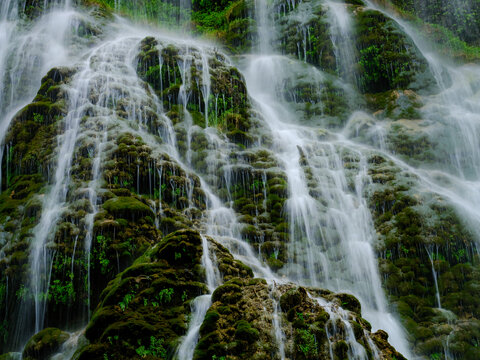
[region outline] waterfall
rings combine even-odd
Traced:
[[[212,261],[212,255],[209,249],[208,241],[206,237],[202,235],[202,265],[205,270],[206,276],[206,281],[209,292],[209,294],[200,296],[194,299],[192,306],[191,317],[188,331],[181,343],[177,351],[177,356],[179,360],[189,360],[193,358],[194,351],[198,340],[200,328],[203,322],[205,315],[211,304],[211,295],[216,288],[221,283],[219,271],[215,266],[216,262],[214,255]]]
[[[66,63],[69,50],[65,46],[75,38],[74,24],[76,20],[76,14],[71,10],[69,1],[61,1],[53,3],[50,7],[32,27],[25,27],[20,11],[25,8],[25,1],[17,0],[4,0],[0,6],[0,41],[2,45],[0,49],[0,149],[0,162],[4,153],[4,138],[13,116],[24,106],[29,103],[35,94],[41,79],[54,65],[59,66]],[[0,193],[4,184],[2,184],[2,170],[0,167]]]
[[[432,271],[432,273],[434,280],[436,292],[435,296],[436,296],[437,305],[439,309],[442,309],[441,305],[439,289],[438,284],[438,280],[437,271],[435,270],[434,261],[434,254],[431,248],[429,250],[427,246],[426,249],[429,259],[431,263]],[[437,252],[437,256],[438,258],[438,254]]]
[[[362,304],[365,317],[377,328],[386,329],[390,334],[392,343],[403,353],[408,354],[408,348],[400,325],[387,310],[372,246],[376,236],[368,210],[362,196],[362,183],[367,180],[361,173],[357,179],[356,193],[352,194],[348,191],[343,166],[336,148],[337,144],[317,142],[313,131],[303,127],[297,126],[285,106],[276,101],[275,85],[271,80],[288,71],[282,58],[277,55],[273,56],[261,55],[252,59],[245,73],[251,96],[257,103],[276,140],[275,149],[278,157],[285,168],[288,179],[290,194],[287,206],[290,227],[290,260],[286,275],[294,281],[311,286],[321,286],[339,291],[349,291],[359,298]],[[301,164],[303,156],[307,158],[321,192],[328,205],[325,209],[311,196]],[[323,217],[328,224],[324,229],[319,220]],[[267,83],[274,84],[266,88]]]
[[[346,80],[354,84],[355,78],[354,64],[355,60],[354,47],[351,39],[352,35],[352,20],[349,14],[348,15],[347,4],[333,1],[326,1],[329,10],[329,14],[331,37],[335,52],[335,57],[337,64],[337,70],[340,76]]]
[[[129,197],[153,212],[138,226],[153,229],[141,248],[153,246],[172,230],[163,230],[164,218],[177,224],[180,217],[201,236],[200,276],[194,281],[206,283],[202,290],[191,296],[189,321],[180,327],[170,355],[179,360],[193,360],[201,328],[212,303],[212,295],[224,281],[216,256],[220,248],[253,270],[254,277],[266,279],[265,319],[270,333],[272,357],[283,360],[291,356],[294,331],[281,304],[282,286],[317,288],[354,295],[361,302],[362,316],[372,324],[372,333],[383,328],[389,335],[389,342],[408,358],[415,358],[405,330],[382,288],[385,283],[380,274],[380,232],[372,214],[369,191],[377,186],[372,171],[371,156],[378,156],[407,177],[413,192],[428,193],[454,207],[476,237],[477,247],[470,250],[478,255],[480,220],[480,72],[477,65],[455,65],[441,57],[408,21],[368,0],[357,11],[376,10],[385,15],[418,48],[435,80],[430,93],[423,94],[418,121],[429,137],[441,140],[446,158],[417,163],[389,150],[388,120],[368,113],[367,106],[359,100],[357,64],[356,24],[351,2],[324,0],[310,2],[254,0],[255,31],[251,54],[229,57],[207,40],[132,23],[118,16],[100,18],[68,0],[43,2],[43,10],[30,19],[24,14],[26,1],[4,0],[0,5],[0,164],[0,194],[11,186],[11,177],[22,172],[10,160],[15,145],[6,140],[17,113],[33,100],[44,75],[55,66],[69,74],[56,89],[64,96],[65,115],[55,117],[52,152],[42,167],[46,183],[27,205],[34,209],[17,222],[34,225],[22,234],[19,253],[26,246],[28,272],[13,300],[18,301],[18,320],[9,326],[7,350],[19,350],[33,334],[53,325],[64,326],[70,337],[51,359],[68,359],[85,343],[84,332],[101,291],[93,286],[104,279],[95,278],[95,251],[107,241],[102,231],[110,225],[118,235],[131,213],[106,218],[106,201]],[[330,317],[324,328],[330,359],[335,360],[335,342],[346,341],[349,359],[381,358],[384,354],[369,331],[363,330],[363,345],[352,325],[353,315],[328,297],[311,297]],[[457,317],[449,309],[443,267],[431,241],[418,246],[427,269],[426,299],[436,305],[435,316],[446,318],[451,329],[442,334],[443,356],[452,359]],[[148,7],[143,1],[107,0],[120,15],[130,13],[136,22],[161,22],[170,28],[193,26],[191,1],[155,2],[159,7]],[[77,297],[72,318],[49,321],[53,304],[50,299],[56,259],[67,257],[65,275],[75,280]],[[326,14],[322,30],[332,54],[332,67],[311,64],[314,11]],[[127,134],[140,145],[125,156],[132,176],[129,184],[116,188],[113,173],[119,166],[120,137]],[[269,210],[272,172],[285,184],[281,209],[276,209],[283,223],[262,224]],[[16,246],[17,234],[8,235],[9,218],[0,225],[0,260],[2,268],[9,265],[6,253]],[[292,28],[297,34],[293,50],[280,49],[282,20],[296,10]],[[113,279],[133,263],[122,259],[123,246],[114,245],[111,269],[104,282]],[[330,86],[340,93],[338,101],[345,100],[345,115],[334,120],[328,113]],[[240,88],[229,76],[245,83],[241,98],[249,105],[244,114],[236,114],[231,88]],[[139,54],[159,61],[144,71],[154,73],[157,87],[139,73]],[[248,211],[238,210],[248,190]],[[7,298],[12,294],[9,272],[5,282]],[[357,136],[368,125],[368,142]],[[145,38],[155,44],[145,54]],[[272,246],[271,254],[264,252],[263,245]],[[235,10],[227,12],[234,25]],[[12,312],[11,303],[6,302],[5,312]],[[144,171],[141,156],[147,159]],[[441,129],[430,130],[433,123]]]
[[[448,160],[449,164],[453,169],[448,171],[455,175],[460,174],[460,178],[476,181],[480,178],[480,139],[478,135],[480,130],[480,108],[476,100],[476,93],[474,84],[480,80],[480,74],[477,68],[467,65],[454,67],[437,54],[428,41],[422,36],[420,32],[407,22],[392,14],[369,0],[364,2],[371,8],[379,11],[396,22],[413,41],[427,61],[440,90],[438,94],[429,97],[429,105],[423,114],[428,119],[436,119],[440,116],[442,122],[446,127],[446,131],[449,137],[446,145],[451,147],[451,154]]]
[[[334,309],[335,305],[328,302],[321,298],[314,299],[329,313],[330,317],[325,329],[330,346],[330,354],[331,360],[334,360],[333,350],[331,342],[331,339],[335,338],[340,329],[336,328],[338,323],[343,324],[345,333],[345,340],[349,346],[349,351],[348,358],[363,360],[368,358],[365,349],[357,342],[350,322],[348,321],[349,317],[348,313],[342,309]]]
[[[271,288],[270,293],[270,297],[273,303],[273,319],[272,319],[274,331],[274,336],[277,344],[278,350],[278,354],[281,360],[286,360],[285,351],[285,343],[286,337],[284,332],[282,326],[281,316],[279,315],[280,305],[276,297],[275,291],[276,289],[276,283],[272,282],[270,285]]]
[[[362,170],[355,180],[355,192],[351,193],[348,189],[346,176],[341,157],[341,145],[334,142],[321,142],[315,136],[315,131],[305,126],[296,125],[295,117],[286,105],[278,101],[284,77],[288,76],[291,60],[278,55],[261,54],[251,57],[245,72],[247,83],[251,95],[274,137],[274,150],[287,175],[289,188],[289,198],[286,205],[290,227],[289,262],[286,272],[287,277],[301,284],[326,287],[338,291],[348,291],[358,297],[362,304],[364,316],[371,321],[376,329],[386,329],[394,346],[407,356],[410,353],[402,327],[387,309],[385,296],[382,289],[373,247],[376,236],[369,211],[363,198],[363,184],[368,181],[365,165],[361,166]],[[310,169],[321,199],[313,198],[307,180],[305,167]],[[258,17],[259,27],[267,26],[265,17]],[[327,204],[321,206],[320,199]],[[363,156],[354,150],[357,156]]]

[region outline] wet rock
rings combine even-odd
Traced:
[[[26,360],[36,360],[45,359],[56,352],[60,347],[63,343],[69,339],[69,334],[59,329],[55,328],[46,328],[41,331],[33,336],[28,342],[24,349],[22,354],[22,358]]]

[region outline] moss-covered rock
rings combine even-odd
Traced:
[[[132,265],[110,282],[102,293],[100,302],[86,330],[86,336],[91,344],[82,350],[79,359],[101,359],[105,356],[123,359],[136,357],[142,350],[151,351],[158,350],[158,355],[171,352],[175,349],[178,338],[186,332],[188,323],[187,316],[190,310],[189,304],[192,299],[207,291],[203,282],[203,273],[200,263],[202,254],[201,239],[198,233],[190,230],[182,230],[171,234],[149,250]]]
[[[244,278],[233,278],[216,289],[212,296],[212,305],[201,328],[199,341],[194,354],[194,359],[210,359],[214,356],[219,357],[223,356],[234,359],[244,359],[248,358],[255,359],[270,359],[272,350],[274,346],[274,340],[270,331],[273,324],[262,313],[262,306],[270,308],[271,304],[268,300],[268,288],[264,280],[258,279]]]
[[[358,67],[358,86],[363,92],[370,93],[381,92],[393,89],[410,89],[417,90],[426,88],[434,83],[433,77],[425,60],[411,40],[403,34],[393,20],[389,19],[379,12],[371,10],[362,10],[357,13],[355,33],[357,37],[356,43],[359,50]]]
[[[45,359],[56,352],[60,347],[63,343],[69,339],[69,334],[59,329],[55,328],[46,328],[41,331],[33,336],[28,342],[23,350],[22,359],[29,360],[36,360]]]
[[[316,1],[309,1],[298,3],[287,3],[279,1],[275,4],[274,9],[278,14],[275,22],[279,30],[278,46],[283,53],[289,54],[294,56],[300,60],[311,64],[322,70],[333,73],[337,70],[334,45],[331,38],[329,16],[327,7],[323,3]],[[306,12],[310,16],[303,16]]]
[[[405,360],[406,358],[395,350],[388,342],[388,335],[385,331],[381,330],[376,331],[373,335],[372,333],[372,338],[375,343],[380,351],[381,351],[384,358],[388,359],[392,359]]]
[[[465,1],[457,5],[447,2],[436,0],[425,2],[417,0],[391,0],[392,3],[402,10],[415,15],[427,23],[439,25],[448,29],[465,41],[471,44],[479,45],[478,38],[480,27],[480,22],[475,15],[479,13],[480,9],[480,5],[474,1]]]
[[[205,282],[205,273],[201,265],[202,251],[202,240],[198,232],[191,230],[179,230],[168,235],[160,242],[149,249],[129,267],[108,284],[101,295],[99,304],[86,330],[86,336],[91,342],[79,352],[78,359],[102,359],[106,356],[124,359],[135,357],[141,353],[160,357],[171,356],[175,351],[180,337],[187,332],[191,300],[208,292]],[[210,250],[215,256],[222,279],[229,280],[234,276],[251,277],[252,271],[237,260],[223,247],[209,239]],[[218,318],[218,313],[208,312],[202,329],[213,328]]]
[[[132,197],[123,197],[119,196],[108,200],[103,204],[103,208],[115,216],[122,218],[126,218],[130,217],[135,218],[136,215],[153,215],[153,213],[149,206],[136,199]]]
[[[371,173],[375,190],[371,193],[370,204],[374,217],[376,229],[382,243],[379,254],[380,269],[385,279],[384,285],[391,300],[395,303],[414,344],[417,352],[430,356],[441,353],[447,339],[455,356],[467,358],[476,345],[475,340],[467,342],[456,340],[465,337],[466,329],[456,324],[463,323],[463,319],[468,318],[472,327],[478,320],[480,303],[476,300],[480,295],[473,284],[480,271],[478,256],[472,249],[475,239],[453,208],[443,199],[424,190],[415,189],[416,180],[384,159],[371,158]],[[438,310],[437,286],[442,310]]]

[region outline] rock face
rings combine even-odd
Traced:
[[[301,1],[201,0],[189,4],[146,0],[79,0],[65,10],[63,1],[5,1],[0,7],[0,38],[7,38],[9,57],[0,49],[0,348],[0,359],[22,359],[175,359],[193,332],[191,355],[194,360],[287,359],[406,359],[388,340],[395,338],[383,329],[373,330],[364,307],[373,305],[359,294],[345,294],[364,282],[359,249],[354,262],[344,254],[366,241],[378,282],[364,291],[381,293],[373,307],[400,317],[412,355],[432,359],[477,359],[480,336],[480,280],[478,194],[480,171],[477,132],[480,73],[476,65],[444,65],[424,43],[432,38],[441,44],[437,51],[456,60],[478,62],[478,3],[447,1]],[[253,97],[246,72],[251,57],[267,58],[275,52],[275,79],[263,85],[274,99]],[[280,144],[266,118],[273,112],[290,124],[282,131],[307,140],[287,154],[288,144]],[[178,32],[188,31],[207,39],[189,39],[137,26],[116,18],[115,13],[143,22],[164,24]],[[50,62],[42,60],[37,49],[53,49],[64,54]],[[194,323],[198,298],[210,300],[199,323]],[[60,42],[52,42],[52,29],[66,29]],[[350,243],[342,244],[350,224],[357,224]],[[425,32],[425,39],[414,34],[417,28]],[[31,41],[38,47],[30,51],[25,44]],[[295,186],[306,190],[296,198]],[[366,209],[358,225],[359,209]],[[287,167],[294,160],[299,167]]]
[[[250,269],[234,259],[227,250],[210,239],[224,283],[213,292],[210,306],[200,327],[200,338],[194,354],[194,359],[228,358],[235,359],[275,359],[278,355],[278,341],[275,337],[274,317],[278,316],[279,330],[287,340],[285,351],[288,358],[307,359],[327,356],[332,348],[340,359],[345,357],[350,345],[346,341],[349,335],[343,326],[351,326],[364,352],[370,356],[375,352],[403,359],[387,342],[388,335],[384,332],[370,334],[371,326],[360,317],[360,304],[353,296],[345,294],[336,295],[324,290],[298,288],[292,284],[276,286],[254,277]],[[142,355],[168,359],[173,356],[178,343],[187,330],[189,309],[194,298],[208,292],[203,282],[205,274],[200,264],[202,255],[201,238],[198,233],[190,230],[180,230],[169,235],[139,258],[133,265],[120,274],[105,288],[85,334],[91,343],[76,354],[75,359],[100,359],[107,358],[130,359]],[[345,313],[345,320],[337,319],[325,311],[326,306],[333,315],[337,310]],[[326,305],[322,307],[310,294],[321,296]],[[275,316],[274,308],[279,302],[281,311]],[[342,310],[340,304],[349,310]]]

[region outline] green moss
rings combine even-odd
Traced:
[[[359,57],[358,62],[359,72],[358,85],[361,91],[369,93],[380,92],[392,89],[403,89],[412,87],[417,75],[429,71],[426,61],[419,53],[415,46],[399,31],[394,22],[379,12],[371,10],[365,10],[358,13],[356,28],[357,42],[359,49]],[[427,83],[416,86],[429,86]],[[430,81],[434,80],[430,74]]]
[[[121,217],[125,217],[134,216],[138,214],[141,215],[147,215],[145,214],[153,215],[151,209],[146,205],[140,201],[132,197],[116,197],[108,200],[103,204],[103,208],[111,213]]]
[[[46,328],[41,331],[33,336],[28,342],[24,349],[22,354],[22,358],[26,360],[44,359],[53,354],[57,351],[60,347],[69,337],[68,333],[64,332],[59,329],[55,328]]]
[[[235,283],[233,279],[231,281],[224,284],[218,287],[217,288],[212,295],[212,300],[213,302],[217,301],[221,301],[228,304],[233,304],[238,301],[241,296],[241,287]]]
[[[474,276],[479,270],[477,257],[468,250],[468,245],[474,242],[472,235],[463,225],[460,217],[441,199],[431,200],[429,193],[416,193],[412,196],[411,187],[400,185],[402,176],[397,169],[388,166],[383,161],[376,161],[377,165],[372,166],[385,173],[390,173],[382,185],[383,191],[376,191],[371,199],[376,228],[383,243],[380,263],[380,268],[385,277],[384,285],[392,301],[397,304],[397,308],[403,319],[405,326],[415,339],[415,349],[428,356],[438,352],[438,345],[445,341],[447,335],[439,335],[440,330],[446,326],[449,320],[444,316],[438,316],[435,283],[432,272],[432,260],[436,271],[442,307],[453,312],[460,318],[469,317],[473,314],[478,314],[479,303],[476,299],[480,295],[476,289],[470,286]],[[464,330],[458,326],[449,338],[453,340],[453,334],[463,334]],[[470,344],[455,356],[464,357],[471,345]]]
[[[217,311],[211,310],[206,313],[204,320],[201,326],[200,332],[206,334],[211,332],[215,330],[216,328],[216,322],[220,319],[220,315]],[[225,313],[226,310],[223,310],[222,313]]]
[[[236,323],[235,337],[240,340],[246,341],[250,343],[254,342],[255,341],[259,338],[259,333],[257,329],[253,328],[251,324],[244,320],[241,320]]]
[[[245,0],[231,1],[214,1],[202,0],[193,2],[192,6],[194,10],[192,14],[192,22],[194,27],[194,31],[207,37],[212,37],[217,39],[224,43],[230,51],[237,53],[250,48],[254,37],[254,30],[252,26],[254,20]]]
[[[166,236],[161,243],[149,249],[129,267],[110,282],[101,295],[100,304],[94,314],[86,330],[86,336],[93,344],[81,351],[83,358],[88,358],[100,345],[105,353],[122,358],[134,358],[141,353],[145,356],[157,356],[176,347],[178,338],[186,332],[188,323],[189,303],[197,296],[208,291],[203,283],[203,274],[199,269],[201,254],[201,239],[197,232],[185,230]],[[175,252],[181,254],[181,260],[175,256]]]
[[[335,297],[340,300],[340,303],[341,307],[345,309],[353,312],[359,314],[361,314],[361,305],[358,299],[352,295],[343,293],[339,293],[341,294],[336,294]]]

